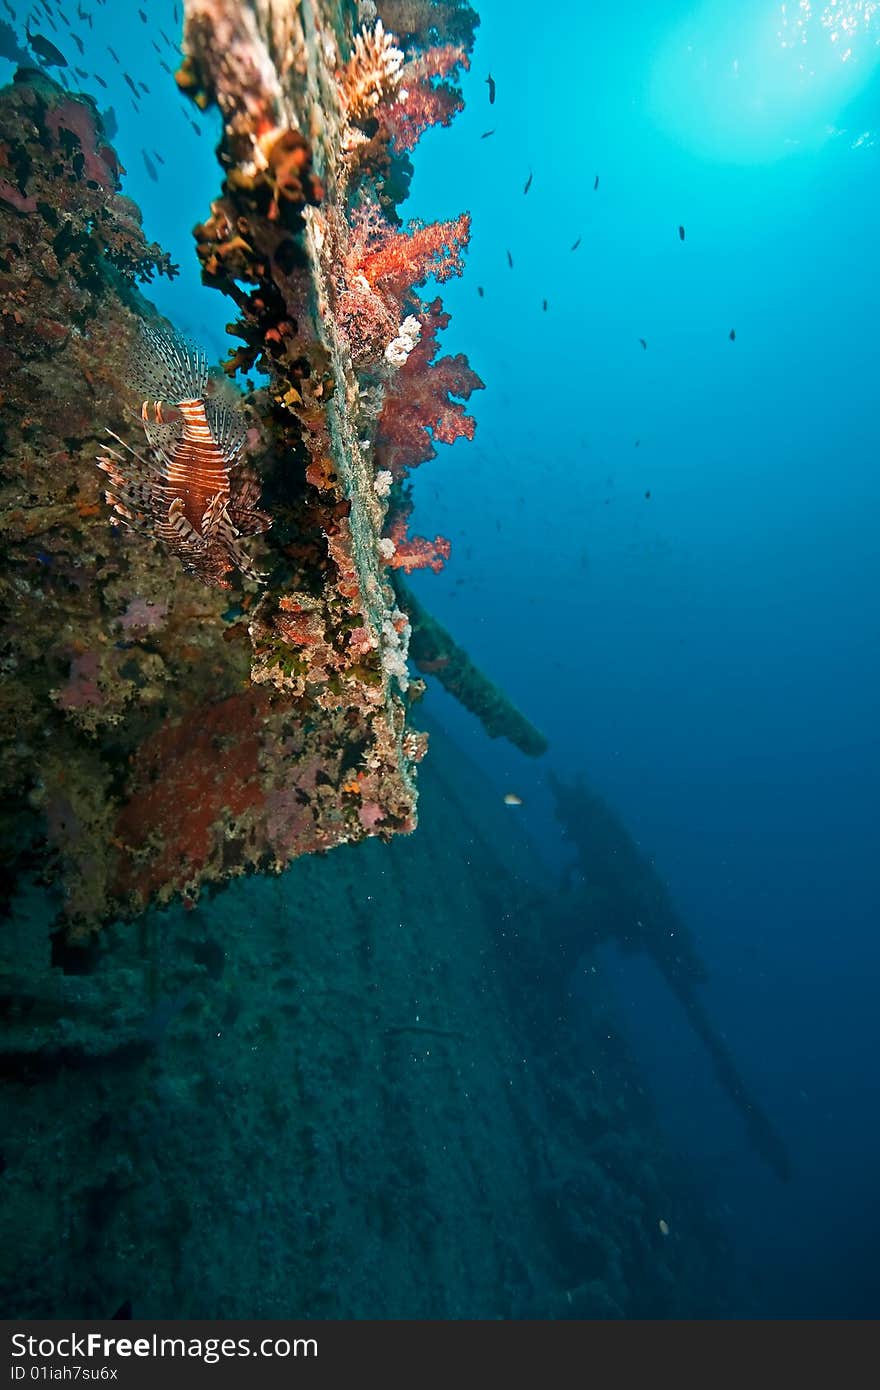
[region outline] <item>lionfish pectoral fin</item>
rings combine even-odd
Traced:
[[[201,526],[202,534],[205,538],[226,537],[230,532],[233,538],[239,534],[233,523],[226,506],[226,498],[223,492],[218,492],[210,501],[203,515]]]

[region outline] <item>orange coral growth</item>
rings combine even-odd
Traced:
[[[396,515],[389,528],[388,537],[394,544],[394,553],[387,559],[390,568],[401,569],[407,574],[417,569],[430,568],[436,573],[442,569],[451,552],[451,542],[447,539],[438,535],[433,542],[422,536],[408,537],[407,527],[412,508],[408,502]]]
[[[424,284],[430,276],[442,282],[462,272],[462,255],[470,236],[470,215],[466,213],[451,221],[426,224],[417,221],[411,222],[409,232],[398,231],[380,222],[371,212],[359,212],[355,222],[352,253],[355,273],[360,272],[370,287],[385,291],[401,302],[414,287]]]
[[[464,354],[432,360],[437,350],[436,334],[448,325],[449,315],[443,311],[441,299],[437,298],[419,314],[422,325],[421,338],[389,388],[380,417],[377,438],[377,467],[389,470],[398,481],[406,471],[435,456],[434,442],[451,443],[459,437],[474,438],[475,420],[466,414],[464,405],[451,397],[468,399],[474,390],[484,388],[484,383],[471,369]]]

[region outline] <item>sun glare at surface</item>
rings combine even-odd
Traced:
[[[726,0],[707,0],[678,25],[656,57],[651,86],[652,113],[659,124],[684,147],[709,158],[739,163],[771,161],[805,148],[816,148],[837,132],[843,112],[871,81],[880,58],[880,0],[789,0],[775,5],[765,0],[745,0],[739,5]]]

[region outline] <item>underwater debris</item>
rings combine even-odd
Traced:
[[[461,704],[478,718],[490,738],[504,737],[528,756],[539,757],[548,749],[547,740],[511,702],[506,695],[485,676],[445,629],[423,606],[408,587],[395,575],[395,587],[401,608],[407,613],[412,628],[409,654],[419,673],[436,678]]]
[[[720,1083],[742,1115],[751,1144],[782,1181],[792,1178],[791,1161],[783,1141],[741,1077],[725,1043],[713,1025],[695,990],[708,976],[690,930],[680,918],[665,883],[610,807],[581,780],[568,785],[551,774],[550,780],[564,837],[577,852],[581,886],[571,894],[571,906],[560,929],[570,943],[578,941],[582,949],[589,942],[613,940],[625,953],[645,952],[653,959],[708,1052]]]
[[[116,446],[105,444],[97,464],[110,478],[105,497],[114,509],[114,522],[153,536],[181,561],[185,569],[208,583],[229,587],[226,575],[234,568],[251,581],[262,578],[241,546],[241,537],[257,535],[268,528],[271,519],[257,508],[260,484],[239,459],[246,435],[246,423],[233,388],[210,381],[205,355],[180,338],[142,323],[138,357],[133,371],[140,385],[162,398],[142,403],[142,417],[150,450],[149,456],[137,451],[110,430]]]

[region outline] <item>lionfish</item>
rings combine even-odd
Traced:
[[[141,414],[150,453],[136,451],[111,429],[107,431],[119,447],[106,444],[96,463],[110,478],[104,495],[114,509],[111,524],[124,525],[155,537],[177,556],[187,570],[204,581],[225,588],[231,587],[225,576],[234,568],[250,579],[263,579],[241,546],[241,538],[267,530],[271,519],[257,508],[260,486],[238,461],[247,431],[238,396],[231,384],[218,382],[209,372],[205,352],[178,336],[140,323],[140,349],[134,369],[140,388],[153,399],[144,400]]]

